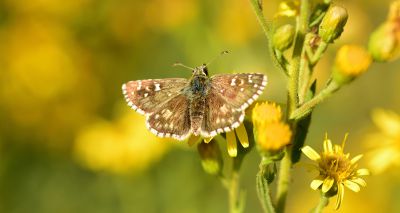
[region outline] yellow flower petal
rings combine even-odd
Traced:
[[[341,204],[344,197],[344,188],[343,184],[338,184],[338,191],[337,198],[335,206],[335,210],[338,210]]]
[[[356,173],[357,176],[363,176],[370,175],[370,173],[368,169],[358,169]]]
[[[371,168],[374,173],[380,173],[384,171],[390,167],[391,165],[395,165],[397,163],[395,162],[400,162],[400,150],[396,150],[398,148],[388,145],[385,147],[381,148],[374,151],[369,163],[369,167]]]
[[[398,136],[400,132],[400,116],[393,112],[388,110],[379,109],[375,109],[372,114],[372,118],[374,122],[382,131],[390,136]]]
[[[325,139],[323,144],[324,152],[328,153],[332,153],[333,151],[333,147],[332,143],[330,139]]]
[[[208,137],[210,138],[205,138],[203,139],[205,143],[209,143],[213,138],[214,137]]]
[[[354,164],[360,160],[363,156],[361,153],[360,155],[358,155],[351,159],[351,163]]]
[[[301,151],[309,158],[314,161],[316,161],[320,159],[321,158],[319,154],[312,148],[310,146],[306,146],[302,148]]]
[[[329,177],[327,178],[323,181],[322,190],[322,192],[325,193],[329,191],[333,185],[334,183],[334,179]]]
[[[231,132],[227,132],[226,134],[227,146],[229,156],[234,157],[238,156],[237,155],[237,149],[236,136],[234,132],[232,130]]]
[[[334,146],[334,152],[338,154],[344,153],[343,152],[342,147],[336,144]]]
[[[351,180],[347,180],[343,182],[344,185],[351,190],[355,192],[359,192],[360,190],[360,186],[354,182],[350,181]]]
[[[324,181],[320,179],[315,179],[311,182],[310,186],[313,190],[317,190],[323,183]]]
[[[365,181],[366,180],[364,180],[361,178],[354,178],[356,179],[352,179],[351,181],[356,183],[364,187],[367,185]]]
[[[238,137],[239,141],[244,148],[250,147],[249,146],[249,142],[247,132],[243,123],[240,126],[235,129],[237,137]]]

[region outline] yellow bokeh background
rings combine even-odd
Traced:
[[[123,82],[140,79],[175,77],[190,78],[190,71],[171,66],[176,60],[193,67],[206,62],[224,50],[230,50],[231,54],[222,57],[209,66],[210,74],[236,72],[261,72],[268,75],[269,83],[261,99],[281,103],[286,99],[285,77],[272,64],[268,54],[266,41],[247,0],[218,1],[182,0],[81,0],[77,1],[37,0],[2,0],[0,6],[0,212],[227,212],[227,195],[219,181],[203,172],[196,148],[171,140],[157,138],[145,129],[145,118],[127,107],[120,89]],[[307,143],[319,151],[326,131],[338,144],[346,131],[350,133],[346,147],[354,155],[369,152],[364,142],[367,135],[376,130],[370,115],[374,108],[384,108],[400,113],[400,79],[399,62],[395,61],[387,64],[373,64],[368,72],[319,106],[314,112]],[[366,45],[369,35],[386,17],[390,0],[344,0],[336,2],[349,10],[349,20],[341,39],[334,43],[317,66],[318,91],[324,86],[337,49],[344,44]],[[368,186],[357,193],[346,191],[341,212],[400,212],[400,184],[398,166],[367,178]],[[308,187],[314,175],[300,165],[294,167],[291,190],[288,199],[288,212],[306,212],[316,204],[319,194]],[[246,212],[262,212],[255,193],[255,180],[259,159],[257,150],[253,149],[245,159],[242,169],[242,185],[247,191]],[[265,15],[270,18],[278,8],[279,0],[264,0]],[[334,212],[331,203],[326,212]],[[360,163],[364,168],[367,164],[365,158]]]

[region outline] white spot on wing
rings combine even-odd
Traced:
[[[229,85],[234,86],[236,85],[236,79],[234,77],[231,81],[231,84]]]
[[[148,93],[145,93],[144,96],[145,98],[148,97]]]
[[[161,88],[160,89],[160,84],[155,84],[155,91],[159,91]]]

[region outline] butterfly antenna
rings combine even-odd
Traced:
[[[175,63],[174,62],[173,66],[176,67],[178,66],[186,68],[192,70],[194,70],[194,68],[187,66],[179,62]]]
[[[206,62],[206,66],[207,66],[220,57],[224,55],[229,53],[229,51],[225,50],[226,51],[222,51],[219,55],[216,56],[207,63]]]

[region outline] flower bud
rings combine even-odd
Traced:
[[[339,37],[343,31],[343,30],[348,18],[348,14],[345,8],[338,6],[331,6],[328,10],[321,23],[319,27],[319,35],[323,41],[327,43],[331,43]]]
[[[336,56],[334,69],[333,72],[333,80],[337,83],[341,85],[349,82],[366,71],[369,67],[372,61],[370,54],[366,51],[363,47],[355,45],[346,45],[341,47],[338,51]]]
[[[289,24],[287,24],[278,28],[275,32],[273,36],[273,44],[275,48],[282,52],[283,51],[291,47],[291,45],[292,45],[295,33],[295,30],[293,26]]]
[[[375,61],[383,62],[392,60],[397,59],[400,55],[400,24],[396,22],[385,22],[376,30],[371,34],[368,45],[368,49],[372,56]]]
[[[205,171],[206,172],[212,175],[216,175],[220,173],[222,169],[222,159],[220,150],[218,144],[214,141],[210,141],[212,142],[206,143],[203,142],[199,144],[197,148],[200,155],[201,161],[202,166]]]

